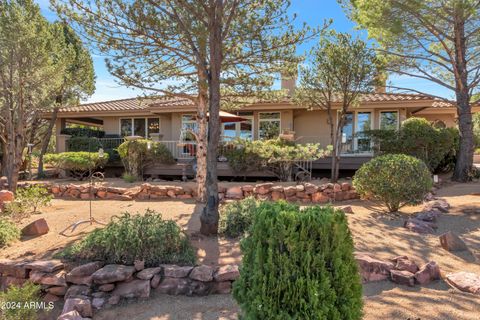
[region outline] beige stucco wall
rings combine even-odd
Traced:
[[[431,122],[439,120],[444,122],[445,123],[447,127],[454,127],[457,125],[454,114],[420,114],[416,117],[421,117],[426,119]]]

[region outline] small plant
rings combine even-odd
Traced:
[[[386,206],[390,212],[396,212],[402,207],[409,204],[417,204],[421,202],[426,194],[431,190],[433,184],[430,172],[424,162],[414,157],[401,154],[390,154],[377,157],[364,164],[355,174],[353,182],[357,192],[361,195],[366,198],[382,201]]]
[[[70,152],[96,152],[102,147],[99,140],[95,137],[81,136],[73,136],[67,140],[67,150]]]
[[[16,286],[11,286],[4,292],[0,292],[0,303],[2,307],[0,311],[1,319],[6,320],[16,320],[20,319],[25,320],[36,320],[37,318],[38,309],[31,307],[33,303],[38,305],[41,301],[40,296],[40,286],[28,281],[20,287]]]
[[[130,174],[126,172],[124,174],[123,172],[122,178],[125,182],[129,183],[133,183],[133,182],[137,181],[137,177],[134,175]]]
[[[4,218],[0,218],[0,248],[2,248],[6,246],[12,242],[20,238],[20,231],[16,225],[12,222]]]
[[[101,158],[98,152],[63,152],[65,153],[51,154],[46,154],[44,158],[45,162],[49,164],[58,169],[64,170],[71,171],[72,175],[78,179],[82,180],[90,170],[94,170],[105,165],[108,161],[109,156],[105,152]]]
[[[232,238],[242,236],[250,227],[252,223],[253,217],[258,207],[259,203],[256,199],[252,197],[248,197],[248,198],[238,201],[228,203],[221,208],[220,212],[219,231],[220,233]]]
[[[298,205],[289,204],[284,201],[261,203],[256,212],[250,232],[241,242],[243,256],[239,279],[234,282],[233,294],[242,311],[243,319],[300,319],[304,320],[329,319],[357,320],[362,318],[362,289],[356,262],[353,255],[353,243],[344,213],[331,207],[309,207],[301,211]]]
[[[15,201],[20,202],[27,210],[31,210],[32,213],[36,213],[38,208],[47,206],[52,201],[53,197],[45,186],[40,185],[36,184],[38,185],[33,185],[18,189],[17,192]]]
[[[131,215],[127,212],[119,217],[115,217],[104,229],[96,229],[78,243],[66,248],[60,256],[68,259],[99,260],[109,263],[133,264],[135,260],[144,260],[147,266],[157,266],[163,263],[188,264],[195,264],[195,253],[185,235],[173,220],[163,220],[161,215],[151,210],[146,210],[145,215]]]

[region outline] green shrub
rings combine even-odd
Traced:
[[[67,150],[70,152],[96,152],[101,148],[102,148],[100,141],[95,137],[79,136],[75,136],[70,138],[67,140]]]
[[[274,202],[265,202],[260,205],[255,215],[251,231],[241,242],[243,256],[239,279],[234,282],[233,295],[241,307],[243,319],[339,319],[345,320],[362,319],[362,289],[356,262],[353,255],[353,243],[344,213],[331,207],[308,207],[301,211],[298,205],[288,204],[284,201]]]
[[[105,131],[92,129],[88,128],[78,127],[73,127],[71,128],[65,128],[61,130],[61,134],[69,135],[73,137],[90,137],[103,138],[105,135]]]
[[[28,281],[22,286],[11,286],[4,292],[0,292],[0,301],[2,308],[0,311],[1,319],[6,320],[36,320],[37,318],[38,309],[31,307],[32,302],[38,304],[41,302],[40,293],[40,286]]]
[[[166,145],[160,142],[156,142],[145,139],[137,139],[135,140],[128,140],[121,144],[117,149],[119,155],[125,167],[127,173],[141,179],[144,168],[153,163],[159,163],[172,164],[176,162]]]
[[[137,179],[137,177],[128,173],[126,173],[126,172],[122,174],[122,178],[125,182],[130,183],[132,183],[136,181]]]
[[[410,155],[422,160],[432,172],[449,169],[454,161],[458,146],[459,137],[458,130],[450,128],[437,128],[425,119],[412,117],[403,122],[399,131],[391,130],[373,130],[367,133],[373,139],[376,151],[380,154],[398,154],[398,153]]]
[[[0,248],[7,246],[10,243],[20,238],[20,231],[16,225],[12,222],[4,218],[0,218]]]
[[[390,154],[377,157],[364,164],[355,174],[353,182],[357,192],[364,197],[382,201],[387,207],[390,212],[395,212],[404,205],[420,203],[431,189],[433,184],[430,172],[424,162],[416,158],[401,154]]]
[[[249,140],[238,139],[231,142],[225,147],[225,154],[232,169],[237,172],[242,173],[253,170],[266,169],[272,172],[280,179],[287,182],[292,176],[293,162],[301,160],[315,160],[324,157],[329,149],[325,150],[321,149],[319,144],[297,144],[283,140],[279,138],[278,139],[249,141]]]
[[[49,164],[58,169],[66,170],[71,172],[73,176],[82,179],[90,170],[94,170],[105,165],[108,161],[109,156],[105,152],[101,158],[98,152],[63,152],[65,153],[51,154],[46,154],[44,158],[45,162]]]
[[[151,210],[146,210],[145,215],[131,215],[127,212],[119,217],[114,217],[110,223],[103,229],[96,229],[79,242],[64,251],[60,256],[68,259],[99,260],[109,263],[132,264],[136,260],[144,260],[147,266],[157,266],[163,263],[188,264],[195,264],[195,253],[186,237],[176,223],[172,220],[163,220],[161,215]]]
[[[473,115],[473,129],[475,146],[478,148],[476,152],[480,154],[480,113],[476,113],[474,114]]]
[[[36,184],[37,185],[32,185],[22,188],[17,189],[15,201],[19,202],[25,207],[33,213],[37,212],[37,209],[41,207],[48,206],[51,201],[53,197],[45,186],[40,185]]]
[[[254,197],[249,197],[242,200],[228,203],[222,207],[221,207],[220,211],[219,232],[229,237],[235,237],[242,236],[250,227],[252,223],[253,217],[258,207],[259,203]]]

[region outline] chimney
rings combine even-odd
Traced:
[[[295,70],[295,73],[292,77],[292,74],[282,74],[281,79],[281,89],[284,90],[288,90],[288,94],[289,96],[293,96],[294,90],[295,92],[297,78],[298,74],[298,70]]]
[[[386,73],[378,73],[376,77],[375,78],[375,84],[374,82],[375,90],[374,88],[375,93],[381,94],[386,93],[386,89],[387,81],[388,77]]]

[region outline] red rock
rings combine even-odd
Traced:
[[[10,276],[18,278],[24,278],[24,279],[28,278],[29,271],[26,267],[27,263],[22,261],[17,261],[5,259],[1,259],[3,260],[0,260],[0,273],[4,276]]]
[[[450,231],[446,232],[448,233],[443,234],[439,237],[440,243],[443,249],[454,252],[455,251],[463,251],[468,250],[467,246],[461,238],[454,233]]]
[[[414,274],[408,271],[402,270],[392,270],[390,271],[391,279],[392,281],[398,284],[410,286],[414,286],[414,282],[415,278],[414,279]]]
[[[226,198],[229,199],[243,199],[243,191],[241,187],[239,186],[234,186],[229,188],[228,188],[226,192]]]
[[[106,198],[107,194],[107,192],[105,191],[97,191],[96,195],[97,195],[98,198],[102,198],[102,199]]]
[[[118,304],[120,300],[120,296],[116,295],[111,296],[108,300],[108,304],[113,305],[114,305]]]
[[[432,222],[423,221],[415,218],[410,218],[404,222],[404,227],[410,230],[411,231],[419,233],[434,233],[436,228],[437,228],[436,224]]]
[[[344,182],[344,183],[341,184],[341,190],[344,191],[349,191],[351,187],[349,183]]]
[[[30,279],[33,283],[46,285],[57,286],[67,286],[67,284],[65,278],[65,271],[62,270],[55,273],[47,273],[33,270],[30,274]]]
[[[306,194],[311,195],[317,192],[318,188],[317,186],[311,183],[305,183],[304,186],[304,190]]]
[[[330,199],[321,192],[317,192],[313,194],[312,195],[312,202],[317,203],[328,203]]]
[[[55,195],[59,194],[61,191],[59,187],[58,186],[54,186],[51,188],[51,192]]]
[[[467,292],[480,295],[480,276],[474,273],[465,272],[461,271],[462,272],[451,273],[446,275],[447,283],[463,292]]]
[[[96,272],[92,274],[93,281],[97,284],[104,284],[127,280],[125,279],[131,278],[136,269],[132,266],[127,266],[115,264],[105,265],[102,269],[97,270]]]
[[[68,274],[68,275],[73,276],[89,276],[91,275],[98,270],[103,267],[104,263],[100,261],[96,261],[78,266],[72,269]]]
[[[62,314],[67,313],[73,311],[78,311],[79,314],[84,317],[92,317],[93,313],[92,312],[92,308],[90,300],[85,298],[69,298],[65,300],[64,308],[63,306]]]
[[[355,258],[359,267],[359,269],[363,282],[378,281],[384,280],[388,278],[390,274],[390,271],[394,268],[394,264],[390,262],[376,259],[367,254],[363,253],[355,253]]]
[[[194,295],[201,296],[205,296],[210,294],[212,290],[213,284],[214,283],[209,283],[200,281],[196,281],[194,280],[190,282],[190,290],[185,294],[188,296]]]
[[[254,189],[254,193],[257,194],[263,195],[268,194],[271,190],[272,186],[273,188],[273,183],[264,183],[262,184],[257,184]]]
[[[346,207],[342,207],[341,210],[345,213],[350,214],[354,214],[354,212],[351,206],[344,206]]]
[[[165,278],[164,278],[156,289],[159,292],[164,294],[177,295],[185,295],[191,292],[190,287],[190,283],[189,279],[183,278],[173,278],[167,277]]]
[[[297,192],[296,195],[297,198],[302,200],[303,199],[311,199],[310,196],[311,195],[309,195],[304,191],[300,191],[302,192]]]
[[[440,279],[440,269],[438,265],[435,261],[431,261],[421,267],[420,270],[415,273],[415,281],[421,285],[425,285],[431,282],[431,281]]]
[[[271,196],[272,201],[277,201],[285,199],[285,196],[283,192],[277,191],[272,191]]]
[[[290,186],[288,187],[284,187],[284,193],[286,197],[291,197],[296,195],[297,191],[296,187],[294,186]]]
[[[135,260],[134,263],[134,267],[136,271],[140,271],[144,269],[145,267],[145,262],[142,260]]]
[[[433,209],[437,209],[444,213],[448,213],[450,208],[450,206],[448,202],[444,199],[436,199],[438,200],[428,202],[424,205],[423,210],[424,211],[430,211]]]
[[[41,218],[32,222],[22,229],[22,234],[26,236],[39,236],[45,234],[49,232],[49,228],[47,223],[45,219]]]
[[[227,294],[231,293],[232,285],[233,284],[229,281],[225,281],[221,282],[216,282],[213,284],[212,293],[217,294]]]
[[[127,188],[113,187],[107,187],[106,189],[108,193],[120,194],[124,194],[128,189]]]
[[[252,185],[246,185],[242,186],[242,191],[245,192],[249,192],[249,193],[253,192],[254,188],[254,186]]]
[[[166,265],[162,265],[163,270],[163,274],[165,277],[182,278],[187,277],[190,273],[192,271],[193,267],[189,266]]]
[[[158,287],[161,281],[161,276],[159,274],[155,274],[152,278],[150,282],[151,287],[154,289]]]
[[[55,287],[50,287],[46,289],[47,292],[53,295],[59,296],[63,296],[65,295],[67,291],[67,287],[61,286],[53,286]]]
[[[60,300],[60,297],[57,295],[52,294],[50,293],[46,293],[42,300],[45,302],[49,303],[50,302],[56,302]]]
[[[119,283],[113,291],[111,295],[116,295],[121,297],[130,298],[148,298],[150,295],[150,280],[145,280],[136,279],[129,282],[123,282]]]
[[[15,196],[14,196],[13,192],[6,190],[0,190],[0,202],[9,202],[14,201]]]
[[[62,313],[57,319],[58,320],[88,320],[91,318],[86,318],[82,317],[78,311],[74,310],[66,313]]]
[[[219,269],[215,272],[214,277],[215,281],[220,282],[237,280],[240,275],[238,265],[226,265],[218,268]]]
[[[176,198],[176,195],[174,190],[169,190],[168,189],[167,194],[170,198]]]
[[[90,295],[91,291],[91,290],[88,286],[82,285],[73,285],[69,287],[65,294],[65,299],[70,298],[84,298]]]
[[[97,309],[101,309],[104,305],[106,303],[105,298],[93,298],[91,303],[93,308],[99,310]]]
[[[191,279],[200,281],[204,282],[208,282],[213,280],[213,268],[209,266],[205,265],[199,265],[201,266],[194,267],[189,276]]]
[[[180,194],[182,195],[177,195],[177,199],[191,199],[194,197],[190,194]]]
[[[65,277],[67,282],[79,285],[84,285],[91,286],[93,281],[92,276],[72,276],[68,274],[67,273]]]
[[[293,196],[288,197],[287,196],[286,201],[291,202],[297,202],[298,200],[298,199],[295,195]]]
[[[157,267],[155,268],[148,268],[141,271],[136,274],[137,279],[148,280],[152,279],[153,276],[161,272],[162,268],[161,267]]]
[[[26,264],[25,267],[28,269],[44,272],[53,272],[61,269],[65,266],[64,265],[60,260],[36,260],[38,261],[31,262]]]
[[[396,264],[394,268],[396,270],[404,271],[408,271],[414,274],[419,270],[418,266],[416,265],[414,261],[410,260],[407,258],[399,258],[398,260],[397,258]]]
[[[8,276],[2,276],[4,277],[0,277],[0,291],[3,291],[7,289],[8,287],[13,286],[23,286],[23,284],[28,280],[23,278],[19,278]]]
[[[335,192],[334,195],[334,200],[337,201],[341,201],[345,200],[345,192],[341,191],[337,192]]]
[[[429,222],[434,222],[438,219],[436,218],[441,215],[441,212],[440,211],[436,209],[433,209],[429,211],[423,211],[416,214],[415,217],[416,219]]]
[[[115,286],[115,284],[111,283],[107,284],[104,284],[98,287],[98,291],[99,290],[103,292],[109,292],[113,290],[114,290]]]
[[[342,190],[342,188],[340,184],[336,183],[333,185],[333,190],[336,194],[336,192],[341,192]]]

